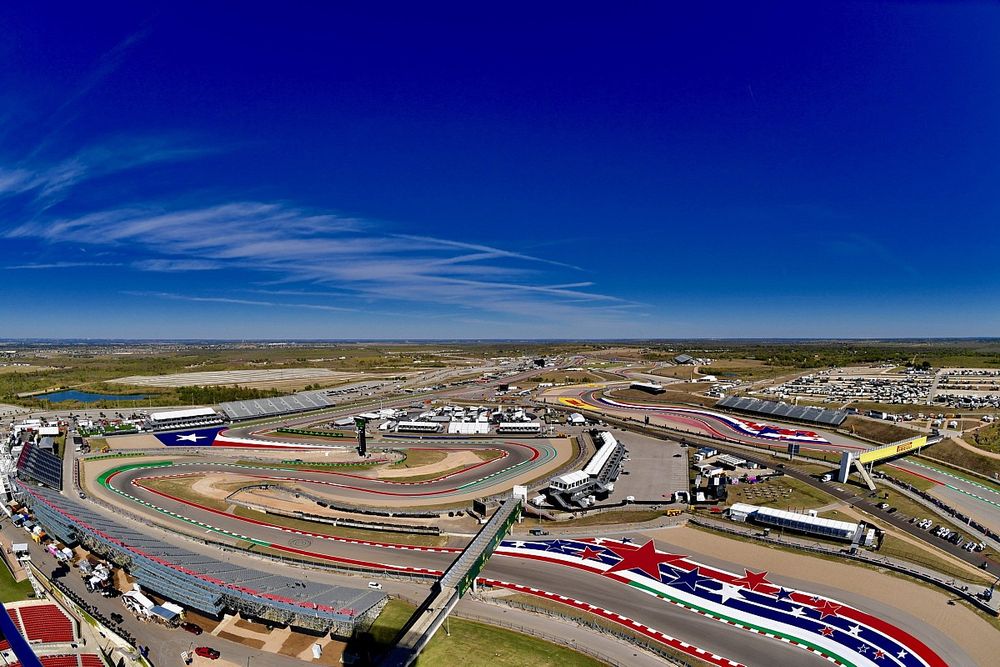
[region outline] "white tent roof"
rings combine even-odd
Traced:
[[[168,420],[201,417],[216,416],[215,410],[211,408],[191,408],[181,410],[158,412],[150,414],[150,419],[157,421],[164,421]]]

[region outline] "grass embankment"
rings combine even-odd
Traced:
[[[568,384],[583,384],[600,382],[605,379],[597,374],[584,371],[553,371],[533,377],[532,381],[539,383]],[[522,382],[517,385],[521,386]]]
[[[416,483],[436,479],[460,472],[469,468],[469,464],[465,464],[452,467],[441,471],[424,473],[401,477],[393,477],[389,479],[394,482]],[[488,450],[474,450],[473,454],[483,462],[491,461],[502,456],[501,451],[490,449]],[[398,464],[390,467],[415,467],[433,464],[429,462],[427,463],[420,463],[413,466],[400,466]],[[413,452],[423,454],[428,452],[418,450]],[[445,458],[443,456],[433,463],[439,462]],[[408,454],[407,461],[411,459]],[[434,452],[444,454],[443,452]]]
[[[20,582],[15,581],[12,574],[5,564],[0,564],[0,602],[7,603],[27,599],[28,595],[33,590],[30,582],[26,579]]]
[[[655,510],[637,509],[635,510],[613,510],[605,512],[592,514],[578,518],[550,523],[539,524],[528,520],[513,528],[513,532],[526,532],[533,528],[541,527],[555,527],[562,528],[592,526],[630,524],[651,521],[665,514],[665,510]]]
[[[785,476],[754,484],[742,484],[730,487],[730,502],[745,502],[751,504],[787,510],[798,511],[820,507],[837,501],[834,497],[801,481]]]
[[[858,436],[879,443],[888,444],[920,435],[917,431],[900,426],[893,422],[867,419],[852,414],[844,422],[839,430],[845,433]]]
[[[348,539],[405,544],[415,546],[446,546],[448,538],[443,536],[390,532],[334,526],[324,523],[316,522],[278,515],[270,513],[267,514],[241,506],[236,506],[232,513],[236,516],[258,520],[264,520],[274,525]]]
[[[617,633],[636,638],[644,643],[653,643],[650,638],[630,630],[626,627],[594,614],[583,611],[559,601],[527,594],[518,593],[504,598],[505,599],[531,607],[557,613],[562,616],[574,619],[587,624],[608,628]],[[687,664],[694,666],[699,666],[708,664],[694,657],[669,648],[664,645],[660,645],[660,649]]]
[[[142,485],[183,500],[199,504],[214,509],[225,511],[235,516],[265,521],[276,526],[291,528],[340,538],[405,544],[416,546],[444,546],[447,542],[447,537],[349,528],[262,512],[237,505],[230,510],[231,503],[197,493],[190,487],[197,479],[159,479],[145,481]],[[246,481],[216,484],[217,488],[232,492],[247,485]]]
[[[669,388],[660,394],[651,394],[640,390],[626,389],[606,392],[607,397],[614,400],[648,404],[693,404],[708,407],[714,406],[718,399],[704,396],[699,396],[695,392],[707,390],[710,386],[706,383],[692,383],[681,385],[667,385],[671,387],[677,386],[684,387],[684,390]]]
[[[449,621],[449,632],[438,631],[423,651],[415,664],[424,666],[439,665],[487,665],[494,667],[600,667],[601,662],[573,650],[527,635],[470,621],[454,618]],[[370,633],[374,643],[383,648],[388,647],[396,635],[409,619],[415,609],[411,605],[394,599],[387,605],[371,628]]]
[[[984,585],[988,585],[993,582],[995,578],[985,576],[960,568],[953,562],[928,549],[919,548],[909,542],[890,533],[887,533],[877,554],[907,561],[929,568],[945,576],[954,577],[967,582]]]
[[[964,440],[978,448],[993,453],[1000,454],[1000,423],[994,423],[977,429],[973,434],[965,436]]]
[[[397,463],[387,466],[392,469],[406,469],[435,464],[444,460],[447,456],[447,452],[443,450],[431,449],[423,449],[413,448],[403,450],[405,458]]]
[[[109,444],[106,438],[96,437],[88,437],[86,440],[90,447],[91,452],[101,452],[104,448],[112,449]]]
[[[730,500],[796,511],[819,507],[837,501],[834,497],[804,483],[788,477],[781,477],[754,486],[742,485],[731,489]],[[970,582],[989,583],[984,576],[968,573],[947,557],[939,554],[931,547],[923,547],[893,535],[894,528],[889,528],[879,554],[904,560],[933,569],[947,576],[958,577]],[[876,483],[880,494],[889,493],[888,503],[896,507],[900,517],[930,518],[961,532],[961,528],[941,518],[922,505],[886,483]],[[890,473],[899,479],[912,483],[917,488],[925,490],[935,484],[919,477],[894,469]],[[836,510],[821,512],[821,517],[852,522],[856,522],[858,518]],[[839,542],[830,545],[842,546]],[[880,527],[887,528],[879,522]]]
[[[1000,459],[984,456],[962,446],[949,439],[922,450],[928,458],[939,460],[959,467],[968,469],[993,478],[1000,473]],[[930,461],[928,465],[936,465],[935,461]]]
[[[365,469],[380,465],[378,461],[334,462],[302,462],[280,461],[272,462],[249,460],[239,460],[235,464],[258,469],[270,469],[317,470],[321,471],[351,469]]]

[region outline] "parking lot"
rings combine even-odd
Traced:
[[[650,500],[666,500],[676,491],[688,490],[688,448],[682,448],[678,442],[671,440],[665,440],[616,429],[610,429],[616,438],[625,444],[628,451],[627,459],[623,466],[623,473],[615,483],[615,489],[608,502],[618,502],[632,495],[637,501]]]

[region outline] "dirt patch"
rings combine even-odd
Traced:
[[[241,618],[237,618],[233,623],[233,625],[239,628],[248,630],[262,634],[266,634],[270,632],[267,626],[256,622]]]
[[[708,407],[714,406],[718,399],[699,395],[695,392],[707,390],[711,386],[706,383],[671,384],[662,394],[652,394],[634,389],[615,390],[607,392],[607,396],[612,399],[630,402],[650,404],[693,404]],[[683,391],[674,388],[684,387]]]
[[[318,642],[322,643],[325,638],[306,634],[299,632],[292,632],[286,639],[277,652],[281,654],[295,657],[310,648],[313,644]]]
[[[224,631],[218,633],[218,637],[244,645],[256,649],[260,649],[264,646],[265,642],[261,640],[255,639],[234,634]]]
[[[199,496],[215,500],[225,500],[234,491],[243,485],[258,483],[262,480],[225,473],[216,473],[214,474],[206,474],[195,478],[189,484],[191,492]]]
[[[845,420],[840,429],[841,431],[862,437],[879,443],[888,444],[920,435],[918,432],[899,426],[892,422],[871,420],[852,415]]]
[[[448,451],[445,456],[434,463],[401,469],[389,468],[382,468],[374,471],[374,476],[381,479],[408,478],[416,475],[421,476],[448,472],[478,464],[483,462],[473,451],[463,450],[461,451]]]

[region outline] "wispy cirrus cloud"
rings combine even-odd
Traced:
[[[298,303],[258,300],[213,296],[199,296],[165,292],[145,291],[123,290],[121,293],[126,295],[157,298],[178,301],[240,305],[285,308],[295,308],[336,312],[357,312],[358,309],[322,304]]]
[[[169,272],[235,269],[258,277],[260,286],[286,287],[284,296],[293,294],[296,286],[322,287],[365,301],[449,305],[506,313],[525,308],[542,309],[545,316],[554,316],[553,303],[569,309],[604,309],[614,312],[637,304],[592,290],[593,282],[558,280],[567,271],[577,272],[580,268],[559,261],[477,243],[415,235],[386,232],[382,226],[359,219],[272,202],[241,201],[196,208],[177,209],[162,205],[147,205],[99,211],[75,217],[33,220],[8,230],[7,238],[33,238],[55,243],[101,243],[106,248],[141,249],[142,258],[129,263],[134,269],[151,272]],[[275,301],[237,299],[228,302],[262,306],[280,305]],[[317,299],[329,298],[301,288],[299,292]],[[157,292],[157,298],[174,298]]]
[[[117,262],[94,262],[72,261],[59,261],[61,262],[38,263],[34,263],[14,265],[0,267],[5,270],[43,270],[90,267],[113,267],[122,266],[122,264]]]
[[[8,167],[0,165],[0,199],[20,195],[32,195],[42,209],[61,201],[73,188],[87,181],[130,171],[147,165],[194,158],[209,153],[210,149],[201,147],[178,145],[173,141],[160,137],[127,138],[119,137],[95,146],[85,148],[67,157],[54,162],[27,159]]]
[[[131,263],[132,267],[141,271],[158,272],[174,272],[205,271],[216,270],[226,267],[222,263],[210,260],[194,259],[151,258],[149,259],[137,260]]]

